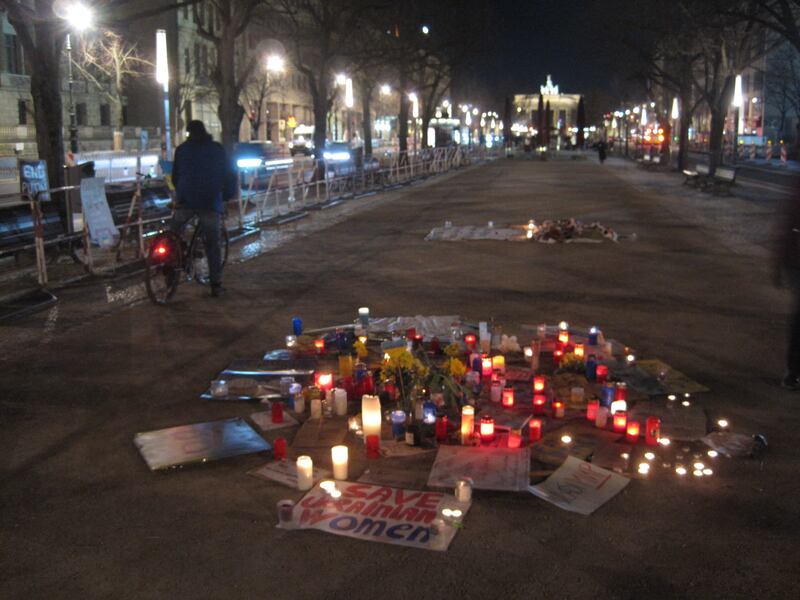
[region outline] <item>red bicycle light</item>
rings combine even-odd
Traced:
[[[156,254],[161,255],[165,255],[168,251],[167,247],[163,244],[159,244],[155,249]]]

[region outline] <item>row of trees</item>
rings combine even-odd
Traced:
[[[711,172],[722,162],[725,121],[733,98],[736,76],[787,41],[800,51],[800,0],[678,0],[668,3],[652,0],[637,4],[637,11],[629,14],[637,38],[629,38],[629,45],[638,58],[637,76],[646,84],[656,101],[661,100],[656,92],[660,89],[679,99],[681,110],[679,134],[679,166],[684,169],[688,148],[688,131],[692,118],[702,106],[710,113],[709,151]],[[669,106],[660,106],[661,112],[665,114]]]
[[[223,144],[229,149],[238,141],[241,122],[247,112],[259,115],[268,90],[262,72],[266,51],[280,47],[295,70],[304,77],[313,105],[316,148],[325,146],[327,117],[340,90],[334,84],[335,72],[346,71],[354,80],[361,111],[365,151],[371,151],[371,106],[380,83],[389,82],[399,93],[398,113],[400,150],[407,150],[410,104],[408,93],[413,90],[419,99],[424,132],[451,83],[453,69],[463,68],[470,59],[476,27],[481,23],[481,0],[465,0],[461,10],[454,14],[450,5],[410,0],[163,0],[96,0],[92,4],[101,32],[83,46],[74,63],[80,74],[110,102],[113,125],[120,127],[126,82],[153,69],[119,33],[114,33],[138,19],[188,7],[194,14],[199,36],[212,46],[209,80],[221,126]],[[62,65],[67,24],[62,17],[68,0],[0,0],[0,7],[16,31],[24,51],[31,89],[39,155],[48,162],[50,181],[54,186],[63,184],[64,145],[62,107]],[[177,84],[179,108],[197,94],[198,82],[181,80]],[[254,52],[250,43],[254,35],[262,38]]]

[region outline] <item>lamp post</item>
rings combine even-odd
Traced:
[[[74,86],[72,48],[71,34],[67,30],[65,44],[65,48],[67,52],[68,64],[69,131],[70,147],[70,152],[73,154],[78,152],[78,134],[74,96]],[[67,6],[65,12],[64,17],[71,28],[78,32],[82,32],[91,26],[93,19],[93,13],[86,5],[80,2],[74,2]]]
[[[412,104],[413,132],[413,143],[414,151],[417,152],[417,120],[419,117],[419,102],[417,94],[414,92],[408,93],[408,97]]]
[[[743,105],[742,80],[741,75],[736,75],[735,81],[734,94],[732,104],[735,108],[733,140],[733,145],[732,162],[735,166],[737,158],[738,140],[738,135],[740,127],[740,112]]]
[[[168,64],[166,30],[160,28],[156,33],[156,81],[162,86],[165,130],[165,159],[170,160],[172,152],[169,98],[169,71]]]
[[[271,74],[279,74],[285,71],[285,62],[284,58],[275,54],[267,56],[265,68],[266,70],[267,97],[266,98],[268,104],[271,93]],[[270,112],[267,108],[266,133],[266,138],[271,141],[272,137],[270,116]],[[280,119],[280,112],[279,110],[278,118]]]

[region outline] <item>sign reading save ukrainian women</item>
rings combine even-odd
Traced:
[[[333,494],[317,485],[308,492],[294,508],[292,523],[280,523],[279,527],[289,529],[315,529],[333,534],[365,540],[439,551],[446,550],[455,535],[457,526],[465,516],[470,504],[458,503],[451,494],[394,488],[368,484],[337,481],[336,488],[342,495]]]

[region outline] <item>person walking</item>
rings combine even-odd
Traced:
[[[786,357],[786,369],[781,385],[785,388],[793,390],[800,390],[800,189],[796,189],[794,193],[782,207],[778,223],[777,242],[773,263],[773,274],[776,287],[783,287],[784,283],[790,290],[792,295],[792,310],[789,321],[788,334],[788,349]]]
[[[212,296],[220,296],[223,292],[222,279],[221,229],[224,225],[225,202],[237,196],[237,180],[222,145],[214,141],[208,133],[202,121],[194,120],[187,125],[188,139],[176,149],[172,172],[172,180],[176,190],[176,208],[172,222],[172,229],[179,232],[185,227],[186,223],[196,215],[200,224],[207,252]]]
[[[601,164],[606,160],[606,153],[607,147],[605,141],[602,140],[597,143],[598,157]]]

